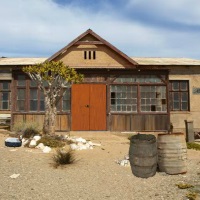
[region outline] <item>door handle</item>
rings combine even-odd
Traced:
[[[89,105],[85,105],[85,107],[89,108]]]

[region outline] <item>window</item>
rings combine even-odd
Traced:
[[[185,80],[177,81],[179,80],[173,80],[175,81],[170,81],[169,89],[170,95],[170,109],[173,111],[188,111],[189,109],[189,81]]]
[[[17,76],[16,87],[17,94],[16,96],[17,102],[16,107],[16,111],[27,112],[44,112],[45,108],[44,95],[43,91],[39,90],[36,82],[31,80],[30,80],[23,75],[19,75]],[[65,112],[70,111],[70,100],[71,96],[70,93],[70,89],[67,89],[62,99],[58,102],[57,107],[57,111],[60,112]],[[5,84],[4,83],[4,88],[8,88],[9,87]],[[45,86],[48,87],[48,86],[45,82]],[[3,98],[7,98],[7,95],[6,97]]]
[[[166,112],[167,110],[166,92],[166,86],[140,86],[140,100],[141,112]]]
[[[112,85],[110,89],[111,103],[111,111],[118,111],[133,112],[137,112],[137,86],[126,86],[116,85]]]
[[[91,60],[91,59],[95,60],[96,58],[96,51],[84,51],[84,59],[86,60],[87,59]]]
[[[0,81],[0,110],[10,110],[10,81]]]
[[[166,81],[167,75],[146,75],[136,74],[134,75],[121,75],[114,79],[112,84],[110,88],[110,97],[111,111],[118,112],[134,112],[143,113],[151,112],[153,113],[158,112],[167,113],[167,103],[166,92],[167,94],[166,85]]]

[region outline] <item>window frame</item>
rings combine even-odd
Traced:
[[[11,81],[9,80],[0,80],[0,105],[1,103],[0,107],[0,111],[10,111],[11,109]],[[8,93],[8,100],[6,101],[3,100],[3,93]],[[7,102],[8,103],[8,107],[7,109],[3,109],[3,102]],[[4,83],[7,82],[8,84],[8,89],[4,89],[3,87],[3,83]]]
[[[44,113],[45,111],[45,104],[44,106],[44,110],[41,110],[41,101],[45,101],[44,100],[40,98],[42,97],[41,92],[37,85],[31,85],[32,80],[26,75],[22,74],[18,73],[19,74],[15,74],[14,89],[15,87],[16,94],[14,98],[16,103],[14,107],[14,112],[19,113]],[[20,89],[24,89],[25,91],[24,110],[19,110],[18,107],[18,90]],[[31,89],[36,89],[37,91],[37,110],[31,110],[31,93],[30,95]],[[63,97],[62,97],[58,104],[58,108],[57,110],[58,114],[69,113],[71,112],[71,99],[70,100],[69,103],[70,103],[69,107],[70,109],[68,110],[63,110]],[[22,87],[22,85],[18,85],[18,76],[22,76],[23,75],[25,76],[25,83]],[[69,95],[70,97],[71,98],[71,91],[72,90],[68,89],[70,94]]]
[[[169,97],[172,97],[170,98],[169,99],[169,107],[170,111],[175,112],[189,112],[190,110],[190,95],[189,80],[169,80]],[[173,101],[171,100],[173,100],[172,95],[174,93],[178,93],[179,99],[179,109],[174,109],[173,105]],[[182,107],[182,93],[187,93],[187,100],[188,98],[187,105],[188,109],[187,110],[183,110]],[[180,84],[181,82],[186,82],[187,84],[187,90],[181,90],[181,84]],[[175,82],[179,83],[179,84],[178,90],[173,90],[172,85],[173,82]]]
[[[110,113],[113,114],[126,114],[130,113],[135,114],[168,114],[169,110],[168,109],[168,93],[167,95],[168,90],[167,85],[168,87],[168,76],[165,74],[153,74],[151,75],[156,76],[162,80],[159,82],[129,82],[131,81],[123,82],[119,81],[118,83],[116,80],[121,77],[119,76],[124,76],[128,75],[133,76],[148,76],[148,74],[124,74],[122,75],[116,75],[112,80],[110,83],[110,86],[113,85],[136,86],[137,86],[137,110],[136,112],[132,111],[129,112],[125,111],[112,111],[111,108],[111,87],[109,87],[109,91],[110,97],[109,95]],[[165,97],[166,105],[166,111],[141,111],[141,86],[164,86],[166,89],[166,99]]]

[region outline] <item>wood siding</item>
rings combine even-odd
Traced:
[[[129,114],[112,114],[110,118],[111,131],[154,131],[167,130],[168,128],[168,115],[166,114],[161,115],[161,114],[156,115],[156,114],[137,115]]]
[[[21,113],[17,114],[13,114],[13,124],[15,124],[25,122],[33,122],[38,123],[38,126],[42,127],[43,125],[44,119],[44,115],[42,114],[33,114],[35,113],[25,114],[26,113],[20,114]],[[70,115],[62,114],[58,114],[56,118],[56,131],[69,131],[70,129]]]

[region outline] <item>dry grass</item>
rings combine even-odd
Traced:
[[[53,157],[53,161],[54,161],[53,165],[56,169],[59,166],[68,165],[74,163],[76,160],[74,154],[75,153],[71,150],[66,151],[66,150],[61,149],[57,149],[56,152],[56,153]]]

